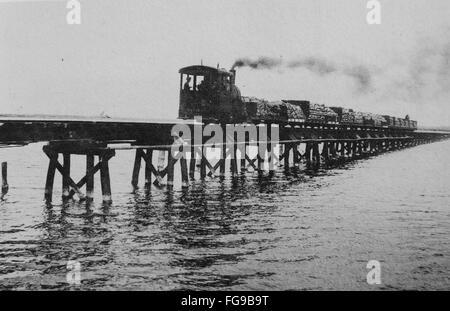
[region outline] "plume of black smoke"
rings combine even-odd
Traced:
[[[315,57],[306,57],[308,58],[299,59],[290,61],[287,65],[288,68],[304,68],[310,71],[322,76],[330,74],[335,73],[338,69],[335,64],[334,64],[329,61]]]
[[[349,66],[344,68],[343,73],[351,77],[355,80],[357,81],[358,86],[358,90],[363,93],[365,93],[371,90],[373,90],[374,86],[373,85],[373,75],[374,75],[373,71],[368,68],[368,67],[361,65],[352,65],[354,66]]]
[[[280,59],[267,57],[260,57],[254,60],[247,58],[241,58],[236,61],[233,66],[233,69],[237,67],[248,67],[252,69],[273,69],[283,67],[290,69],[302,68],[320,76],[325,76],[333,74],[340,74],[349,77],[354,80],[357,84],[359,92],[364,93],[372,89],[372,78],[373,72],[368,67],[358,64],[344,65],[346,64],[337,64],[324,58],[314,57],[308,57],[300,58],[284,62]]]
[[[377,68],[352,61],[338,61],[316,56],[301,57],[285,61],[281,58],[261,57],[255,59],[241,58],[234,63],[233,68],[240,67],[246,67],[257,70],[290,69],[303,69],[322,77],[333,75],[344,76],[354,80],[357,94],[371,94],[383,100],[397,99],[408,102],[415,102],[419,103],[428,102],[436,98],[448,98],[450,91],[450,37],[446,34],[450,33],[450,28],[446,28],[441,36],[425,37],[418,41],[415,49],[411,50],[411,54],[403,55],[401,59],[389,63]]]
[[[238,67],[249,67],[253,69],[272,69],[281,65],[282,63],[281,59],[272,58],[268,57],[259,57],[258,59],[254,60],[252,60],[248,58],[243,58],[237,59],[232,67],[232,69],[234,69]]]

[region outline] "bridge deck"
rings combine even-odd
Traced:
[[[0,146],[13,145],[24,145],[32,142],[51,141],[92,140],[105,143],[126,142],[136,145],[168,145],[172,142],[171,135],[171,128],[176,124],[183,124],[191,127],[200,123],[194,120],[170,119],[144,119],[99,117],[43,115],[11,115],[0,115]],[[413,131],[405,129],[396,129],[365,127],[357,125],[353,126],[334,124],[295,123],[280,124],[280,136],[281,140],[301,141],[308,138],[321,139],[327,138],[338,139],[357,138],[371,138],[372,133],[380,134],[380,137],[403,137],[411,135],[436,135],[449,134],[448,132],[428,131]]]
[[[414,132],[414,133],[421,134],[428,134],[445,135],[449,135],[450,133],[450,131],[441,131],[425,130],[417,130],[415,131]]]
[[[42,141],[48,141],[93,140],[105,142],[124,141],[138,141],[159,144],[168,142],[170,139],[170,129],[176,124],[184,124],[190,126],[196,125],[196,120],[166,119],[143,119],[121,118],[97,117],[71,116],[39,115],[0,115],[0,145],[23,144]]]
[[[81,123],[90,124],[103,123],[130,124],[171,124],[169,125],[178,124],[186,124],[190,125],[195,124],[195,120],[169,119],[146,119],[124,118],[96,117],[82,116],[74,116],[66,115],[68,116],[48,115],[0,115],[0,123],[29,123],[27,122],[36,123]]]

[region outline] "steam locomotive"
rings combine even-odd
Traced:
[[[410,120],[408,116],[403,118],[359,112],[341,107],[330,107],[304,100],[291,100],[269,101],[252,97],[241,96],[239,88],[235,85],[236,73],[234,69],[228,70],[200,65],[196,65],[180,69],[180,94],[179,119],[192,119],[196,116],[202,116],[204,120],[222,123],[263,122],[285,124],[291,123],[326,124],[337,124],[362,127],[377,127],[408,130],[417,130],[417,121]]]

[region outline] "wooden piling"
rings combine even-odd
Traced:
[[[258,131],[257,135],[258,139],[257,145],[258,155],[257,153],[258,172],[260,173],[264,172],[265,168],[266,154],[268,152],[269,144],[268,145],[269,138],[268,133],[268,129],[270,125],[264,124],[263,124],[258,127]]]
[[[9,187],[7,179],[7,162],[3,162],[2,165],[2,192],[1,196],[2,198],[8,193]]]
[[[299,151],[298,150],[299,146],[298,144],[294,144],[292,145],[293,159],[293,163],[295,167],[298,167],[300,163],[299,155]]]
[[[103,202],[108,204],[112,202],[111,190],[110,179],[109,169],[108,158],[104,156],[101,156],[100,161],[100,166],[101,184],[103,200]]]
[[[356,157],[357,151],[357,142],[355,141],[353,141],[351,147],[352,152],[351,157],[354,158]]]
[[[231,163],[230,167],[232,175],[237,175],[238,171],[237,158],[237,135],[238,134],[234,133],[234,137],[232,147]]]
[[[331,142],[330,142],[329,146],[329,150],[331,158],[333,158],[333,160],[336,156],[336,145],[335,147],[336,143],[333,141]]]
[[[48,203],[52,202],[52,198],[54,182],[54,179],[56,171],[56,163],[58,160],[58,155],[59,154],[48,151],[44,146],[44,151],[47,155],[49,158],[49,163],[46,180],[45,189],[45,199],[47,203]]]
[[[222,177],[226,176],[225,175],[226,166],[227,152],[227,143],[226,126],[223,126],[223,140],[221,148],[221,155],[219,161],[220,161],[219,168],[219,175]]]
[[[169,188],[173,187],[174,183],[174,169],[176,160],[173,158],[171,150],[169,150],[168,152],[168,156],[167,175],[167,185]]]
[[[362,156],[363,154],[363,143],[364,142],[360,141],[358,143],[358,150],[359,156]]]
[[[272,127],[271,124],[268,128],[268,134],[267,153],[267,157],[269,172],[270,175],[272,175],[275,169],[275,166],[277,162],[276,159],[276,151],[275,153],[276,145],[274,141],[273,143],[272,136]]]
[[[153,150],[149,149],[147,149],[145,155],[144,153],[145,159],[145,188],[148,189],[151,187],[152,179],[152,168],[151,170],[152,164],[153,154]]]
[[[307,167],[310,167],[311,165],[311,152],[312,146],[311,148],[311,143],[306,143],[305,151],[305,155]]]
[[[237,153],[238,149],[237,139],[237,133],[235,133],[234,147],[233,151],[234,163],[233,174],[237,175],[238,173],[239,168],[238,161],[238,155],[237,157],[238,151]]]
[[[64,171],[62,178],[62,195],[63,199],[65,199],[69,196],[70,190],[70,182],[68,178],[70,176],[71,160],[71,155],[68,153],[63,153],[63,173]]]
[[[289,169],[290,165],[290,153],[291,145],[286,143],[284,145],[284,167],[285,169]]]
[[[340,145],[341,150],[340,148],[342,158],[345,158],[346,154],[346,142],[344,141],[345,142],[341,142],[340,144],[341,146]]]
[[[190,155],[191,155],[190,159],[189,170],[189,174],[190,180],[194,180],[195,178],[196,160],[196,156],[197,156],[196,152],[196,148],[192,145],[191,147],[191,151]]]
[[[313,147],[313,152],[314,166],[320,166],[321,158],[320,160],[319,144],[316,142],[314,142]]]
[[[227,147],[225,142],[224,142],[221,148],[221,155],[219,161],[220,162],[219,167],[219,176],[224,177],[225,175],[226,167],[227,151]]]
[[[200,172],[200,177],[203,181],[206,177],[206,160],[207,162],[206,153],[206,149],[203,145],[201,148],[202,152],[201,153]]]
[[[246,162],[247,146],[248,142],[247,138],[247,134],[246,132],[244,139],[243,144],[240,150],[241,150],[240,159],[240,170],[241,172],[245,172],[246,170]]]
[[[257,159],[258,165],[258,172],[260,173],[264,171],[265,155],[265,150],[263,151],[260,150],[261,151],[258,151]],[[259,147],[257,148],[259,149]]]
[[[87,154],[86,157],[86,198],[88,201],[92,201],[94,196],[94,175],[89,173],[94,170],[94,155],[92,154]]]
[[[181,173],[182,183],[182,187],[184,188],[189,187],[189,179],[188,172],[187,159],[183,156],[180,160]]]
[[[135,159],[134,164],[132,177],[132,181],[131,183],[134,188],[136,188],[138,187],[139,175],[140,171],[142,154],[142,150],[140,149],[136,149]]]
[[[329,144],[328,142],[324,142],[323,144],[322,151],[322,155],[324,159],[325,165],[328,165],[329,161]]]

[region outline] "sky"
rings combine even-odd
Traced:
[[[255,70],[245,66],[237,69],[237,84],[242,94],[271,100],[288,99],[305,99],[331,106],[341,106],[357,110],[404,117],[407,113],[422,125],[450,126],[450,0],[381,0],[381,25],[369,25],[366,20],[368,0],[188,0],[81,0],[81,25],[68,25],[66,0],[20,0],[0,0],[0,113],[87,115],[99,116],[102,112],[111,116],[146,118],[177,118],[179,95],[179,68],[200,63],[230,69],[237,59],[257,60],[262,57],[277,61],[277,66]]]

